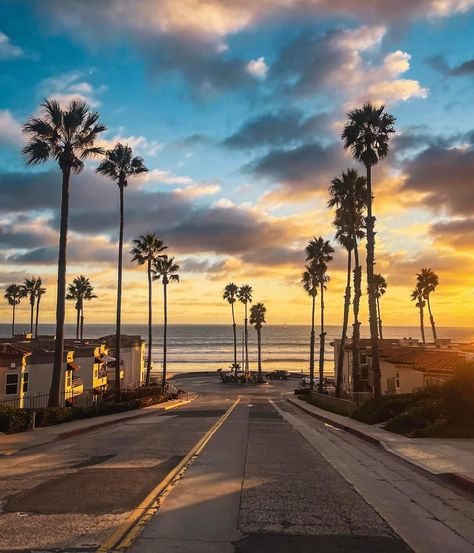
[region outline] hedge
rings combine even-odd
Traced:
[[[103,402],[87,407],[49,407],[36,410],[35,421],[36,427],[44,427],[71,421],[133,410],[159,403],[164,400],[158,397],[153,396],[116,403],[109,403]],[[20,409],[0,404],[0,432],[5,433],[12,433],[25,431],[32,427],[32,413],[27,409]]]

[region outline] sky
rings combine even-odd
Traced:
[[[123,319],[126,323],[146,322],[146,271],[129,263],[129,242],[145,232],[156,232],[180,266],[181,281],[170,285],[170,323],[228,323],[231,311],[221,298],[226,282],[252,284],[255,300],[267,304],[267,323],[308,324],[311,304],[300,285],[305,246],[312,237],[320,235],[334,243],[336,254],[330,266],[326,310],[328,324],[341,324],[346,256],[334,240],[333,213],[327,207],[329,181],[349,168],[364,171],[343,148],[340,135],[348,111],[366,101],[383,104],[397,119],[390,155],[373,170],[377,238],[376,270],[386,277],[389,287],[382,301],[382,320],[389,325],[418,325],[418,311],[410,299],[418,269],[429,266],[439,274],[440,284],[431,302],[439,326],[474,326],[474,0],[262,0],[258,2],[247,0],[44,0],[40,2],[0,0],[0,287],[40,274],[47,287],[41,318],[46,323],[54,320],[61,175],[55,162],[29,169],[20,153],[25,140],[20,127],[32,114],[38,114],[43,98],[56,98],[64,105],[75,97],[86,101],[107,127],[99,143],[109,149],[118,141],[129,144],[151,171],[131,180],[125,194],[126,242]],[[68,281],[80,273],[90,278],[98,298],[85,305],[86,323],[114,321],[118,224],[118,186],[93,172],[99,160],[91,160],[71,182]],[[161,322],[161,283],[155,283],[154,321]],[[0,321],[10,322],[10,307],[2,301]],[[20,308],[19,321],[28,321],[27,301]],[[67,321],[74,322],[74,306],[68,304]],[[367,318],[365,295],[361,316]]]

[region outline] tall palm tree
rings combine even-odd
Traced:
[[[354,159],[364,164],[366,169],[367,191],[367,212],[366,223],[367,245],[367,275],[370,331],[371,337],[372,361],[372,369],[374,373],[374,395],[377,397],[381,395],[381,377],[379,355],[376,300],[373,280],[375,260],[375,218],[372,213],[372,169],[379,161],[387,156],[389,149],[389,142],[390,136],[394,131],[395,118],[385,111],[385,106],[376,107],[369,103],[365,103],[361,108],[357,108],[348,113],[348,120],[342,132],[342,137],[345,149],[351,149]]]
[[[359,310],[360,305],[362,268],[359,261],[358,243],[365,235],[363,228],[363,215],[366,204],[367,196],[366,179],[358,174],[355,169],[349,169],[344,173],[331,181],[331,185],[329,189],[330,198],[328,202],[328,207],[337,207],[334,222],[336,229],[336,238],[346,250],[348,255],[347,266],[347,273],[342,332],[341,336],[340,351],[338,358],[336,370],[336,396],[340,396],[342,384],[342,373],[351,295],[350,283],[352,267],[352,253],[354,257],[354,290],[353,313],[354,317],[352,339],[352,388],[354,392],[359,391],[360,360],[359,356],[360,346],[360,333]]]
[[[238,286],[232,282],[225,286],[223,297],[224,300],[227,300],[231,307],[232,319],[233,334],[234,352],[234,360],[233,367],[236,374],[238,370],[237,355],[237,347],[236,326],[234,305],[237,299]]]
[[[115,344],[115,396],[118,402],[121,391],[120,377],[121,361],[120,357],[121,321],[122,287],[123,255],[124,211],[124,191],[128,183],[128,177],[133,176],[148,171],[141,157],[133,157],[132,148],[127,145],[117,143],[114,148],[105,152],[105,158],[96,169],[97,172],[108,177],[117,182],[119,189],[119,240],[118,259],[117,282],[116,319]]]
[[[423,296],[426,301],[428,309],[431,327],[434,341],[436,342],[437,338],[436,326],[435,323],[431,308],[430,300],[430,296],[436,289],[439,283],[439,278],[437,274],[430,268],[422,268],[419,274],[417,274],[417,280],[420,286],[423,291]]]
[[[423,344],[426,343],[424,327],[424,308],[426,304],[424,297],[422,288],[417,284],[417,285],[411,295],[411,300],[416,302],[415,306],[419,309],[420,325],[422,340]]]
[[[150,385],[152,357],[152,291],[153,265],[160,255],[167,247],[154,233],[148,233],[132,241],[133,247],[130,253],[132,256],[132,262],[142,265],[146,264],[147,268],[148,288],[148,347],[147,362],[146,379],[145,383],[147,387]]]
[[[245,357],[245,370],[248,371],[249,369],[248,346],[248,304],[252,302],[252,287],[247,284],[243,284],[238,290],[237,294],[239,301],[243,303],[245,308],[244,325],[244,335]]]
[[[89,279],[83,275],[81,275],[74,278],[72,283],[68,285],[68,289],[66,297],[66,300],[70,300],[75,301],[76,317],[76,339],[83,339],[84,313],[84,300],[91,300],[98,297],[93,293],[94,289]]]
[[[173,281],[179,282],[179,274],[178,276],[179,266],[174,261],[173,257],[169,258],[166,254],[157,258],[154,262],[154,269],[153,280],[162,280],[163,285],[164,303],[164,316],[163,339],[163,362],[162,385],[166,385],[167,355],[167,329],[168,319],[167,296],[167,287],[170,282]]]
[[[310,389],[314,389],[314,359],[315,337],[315,306],[319,283],[317,273],[312,265],[307,265],[305,271],[303,272],[301,281],[304,289],[312,299],[311,322],[310,349]]]
[[[320,394],[323,391],[325,342],[324,311],[325,307],[324,300],[324,291],[329,280],[327,273],[327,265],[333,258],[334,250],[329,241],[325,240],[321,237],[315,238],[309,242],[305,249],[306,255],[306,261],[309,261],[316,275],[319,286],[320,300],[320,335],[319,368],[319,382],[318,386]]]
[[[30,303],[30,333],[33,334],[34,317],[34,313],[36,300],[36,293],[38,285],[36,277],[32,276],[31,278],[25,278],[23,286]]]
[[[42,286],[42,281],[41,277],[38,277],[37,281],[36,294],[36,306],[35,329],[35,338],[39,337],[38,336],[39,315],[40,309],[40,304],[41,298],[45,293],[46,295],[46,288]]]
[[[250,324],[254,325],[257,332],[258,363],[258,381],[262,381],[262,373],[261,350],[261,332],[262,326],[266,323],[265,318],[266,308],[263,303],[258,303],[251,306],[250,313]]]
[[[4,297],[12,308],[12,326],[11,330],[12,338],[14,338],[15,332],[15,322],[16,306],[20,304],[22,298],[26,297],[27,293],[24,286],[16,284],[10,284],[5,291]]]
[[[57,100],[46,100],[42,103],[43,113],[41,117],[31,117],[22,128],[28,137],[28,142],[23,149],[28,165],[38,165],[52,159],[58,162],[62,175],[62,190],[59,243],[56,314],[55,351],[49,401],[49,406],[59,406],[60,391],[63,365],[66,282],[66,262],[69,206],[69,194],[71,173],[80,173],[84,167],[84,160],[91,156],[103,153],[101,148],[94,146],[95,139],[107,128],[98,122],[99,116],[98,112],[90,112],[86,103],[74,100],[63,110]]]
[[[377,312],[379,335],[380,339],[383,339],[383,333],[380,304],[380,299],[385,293],[387,289],[387,282],[385,278],[384,278],[382,274],[374,274],[374,286],[377,308]]]

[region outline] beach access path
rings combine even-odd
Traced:
[[[190,552],[285,553],[322,551],[332,553],[414,551],[418,553],[443,551],[474,552],[474,507],[472,495],[413,466],[389,452],[317,418],[288,402],[295,381],[277,382],[257,387],[221,385],[216,377],[183,378],[181,386],[200,395],[195,401],[166,413],[157,413],[121,422],[0,458],[0,552],[59,551],[63,553],[125,551],[140,553],[163,551],[186,553]]]

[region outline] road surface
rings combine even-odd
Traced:
[[[192,459],[181,476],[165,492],[159,508],[127,545],[129,553],[168,552],[195,553],[340,552],[474,552],[474,505],[472,497],[430,477],[384,451],[308,416],[285,400],[295,383],[282,381],[256,388],[221,385],[214,377],[182,378],[181,386],[199,393],[199,400],[165,414],[142,417],[0,459],[0,552],[60,551],[66,553],[93,551],[121,526],[138,504],[187,454],[197,441],[225,414],[240,395],[240,400],[198,456]]]

